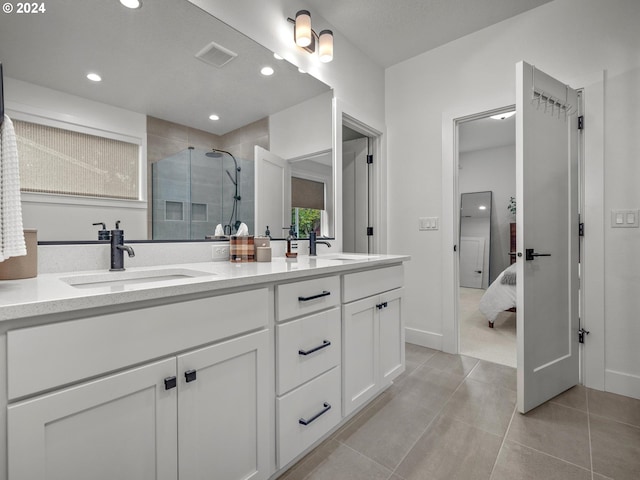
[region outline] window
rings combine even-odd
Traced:
[[[31,192],[115,199],[138,200],[140,196],[140,180],[139,175],[140,147],[136,144],[63,129],[18,120],[14,120],[20,164],[21,192]]]
[[[325,183],[296,177],[291,177],[292,224],[296,226],[296,235],[300,238],[307,238],[311,231],[320,232],[322,221],[322,215],[325,208]]]

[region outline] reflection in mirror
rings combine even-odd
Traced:
[[[294,227],[298,238],[308,238],[311,231],[315,231],[318,238],[327,237],[333,237],[333,214],[332,151],[327,151],[289,162],[291,166],[291,223]]]
[[[129,240],[145,240],[152,236],[152,164],[192,147],[203,150],[216,148],[228,151],[239,159],[252,159],[255,144],[269,149],[272,132],[268,122],[271,116],[329,91],[329,87],[285,61],[274,59],[273,54],[247,37],[187,1],[155,0],[134,11],[123,7],[117,2],[59,2],[44,15],[0,16],[0,57],[4,67],[6,112],[14,118],[131,143],[140,147],[141,162],[138,199],[129,201],[106,201],[86,197],[30,194],[23,212],[26,226],[37,228],[39,241],[96,240],[94,222],[102,221],[110,225],[121,219]],[[253,204],[250,190],[243,187],[237,217],[244,222],[243,206]],[[267,78],[259,74],[260,67],[268,64],[274,68],[275,74]],[[87,81],[86,74],[92,71],[99,73],[103,80],[98,83]],[[203,218],[205,207],[199,206],[193,213]],[[218,171],[228,182],[227,167]],[[74,219],[63,224],[53,218]],[[304,142],[304,138],[295,137],[290,142]],[[216,122],[208,118],[213,114],[220,116]],[[228,218],[217,223],[229,224]]]
[[[491,218],[492,204],[492,191],[484,192],[465,193],[461,194],[460,229],[460,258],[459,262],[460,274],[460,287],[485,289],[489,286],[490,270]]]
[[[153,238],[157,240],[174,239],[186,240],[201,239],[214,236],[230,235],[236,232],[240,223],[245,223],[250,232],[254,232],[253,217],[254,217],[252,195],[244,196],[242,192],[253,192],[254,185],[253,174],[253,161],[240,158],[235,163],[233,157],[224,153],[216,157],[208,156],[212,153],[191,147],[152,164],[153,191],[152,214]]]

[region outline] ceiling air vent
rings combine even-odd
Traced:
[[[217,67],[221,67],[237,57],[237,54],[213,42],[211,42],[198,52],[195,56],[204,62]]]

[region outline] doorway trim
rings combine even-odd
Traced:
[[[383,153],[386,149],[385,129],[383,125],[378,125],[364,115],[338,98],[334,97],[334,116],[333,123],[335,127],[333,138],[334,162],[333,166],[334,172],[334,185],[335,205],[340,205],[336,210],[336,235],[341,251],[343,238],[342,223],[343,219],[342,204],[342,144],[343,140],[342,127],[345,126],[368,137],[370,144],[370,153],[374,155],[373,170],[373,180],[370,186],[373,196],[371,217],[373,221],[374,234],[370,253],[387,253],[387,179],[386,172],[387,166],[386,157]]]
[[[462,112],[443,112],[442,133],[442,145],[443,207],[442,224],[443,251],[442,278],[443,298],[442,351],[455,354],[459,353],[459,246],[460,204],[458,179],[459,171],[458,131],[461,124],[471,121],[514,110],[515,104],[501,107],[489,107],[484,109]]]

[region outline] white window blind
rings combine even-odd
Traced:
[[[139,200],[139,145],[122,141],[97,136],[28,122],[14,120],[20,163],[21,191],[26,192],[72,195],[105,198]]]

